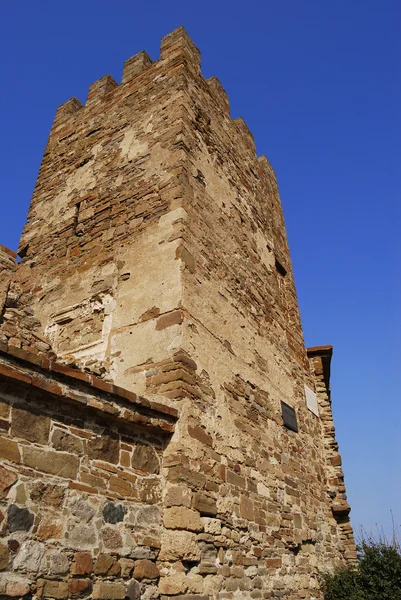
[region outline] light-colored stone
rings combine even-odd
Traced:
[[[167,488],[164,499],[164,503],[166,507],[173,506],[184,506],[189,508],[191,506],[192,492],[189,488],[182,486],[169,484]]]
[[[186,575],[183,573],[175,573],[169,576],[162,577],[159,582],[159,590],[161,594],[172,595],[181,594],[186,592],[188,588],[187,579]]]
[[[188,508],[175,506],[164,510],[163,518],[164,526],[168,529],[181,529],[198,532],[202,530],[202,522],[199,513],[196,511]]]
[[[65,536],[66,540],[66,544],[70,547],[74,549],[81,550],[91,549],[97,541],[96,531],[95,527],[83,523],[79,523],[72,528]]]
[[[50,559],[49,574],[54,575],[61,575],[67,573],[69,569],[69,561],[67,555],[63,553],[58,552],[58,553],[51,554]]]
[[[207,533],[215,535],[220,535],[221,531],[221,520],[208,517],[202,517],[202,522],[205,533]]]
[[[15,570],[20,570],[36,573],[40,571],[44,561],[45,545],[42,543],[30,540],[23,542],[13,564]]]
[[[200,550],[196,540],[196,535],[193,533],[185,531],[174,530],[167,530],[162,533],[161,540],[161,548],[159,556],[160,561],[167,560],[173,561],[178,560],[195,561],[200,559]]]

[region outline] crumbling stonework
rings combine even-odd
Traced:
[[[0,245],[0,315],[3,311],[6,299],[10,281],[12,272],[14,268],[15,264],[16,254],[4,246]]]
[[[163,38],[159,60],[153,63],[143,51],[126,62],[120,86],[108,75],[91,86],[85,107],[74,98],[57,109],[19,248],[20,262],[4,284],[0,360],[0,396],[4,405],[0,456],[4,460],[3,519],[0,565],[5,574],[0,592],[7,597],[65,598],[70,597],[200,600],[215,598],[320,598],[318,571],[356,557],[332,417],[329,384],[330,348],[305,349],[288,247],[275,174],[266,157],[257,157],[253,138],[242,119],[231,119],[228,99],[218,79],[201,77],[199,52],[182,27]]]

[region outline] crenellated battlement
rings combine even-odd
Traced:
[[[223,113],[230,116],[230,108],[229,99],[227,94],[224,88],[219,80],[216,76],[214,76],[206,80],[210,91],[216,102],[219,106]]]
[[[242,117],[231,119],[229,98],[219,79],[215,76],[205,80],[201,74],[201,54],[183,27],[179,27],[164,37],[161,42],[159,59],[154,62],[144,50],[127,59],[124,64],[120,85],[108,74],[91,84],[89,88],[85,105],[74,97],[59,106],[56,112],[52,130],[67,127],[70,119],[85,118],[88,110],[97,113],[103,110],[114,110],[113,98],[118,102],[126,96],[142,90],[147,81],[157,78],[167,67],[170,73],[184,65],[196,76],[200,77],[223,116],[232,121],[233,127],[239,134],[239,139],[249,151],[257,157],[254,137]],[[275,177],[274,172],[270,166],[271,173]]]
[[[122,79],[122,84],[125,84],[132,80],[134,77],[141,73],[149,67],[153,62],[145,51],[142,51],[137,54],[129,58],[124,64]]]
[[[61,105],[57,108],[55,123],[58,124],[61,119],[74,115],[81,109],[91,107],[97,102],[105,99],[108,94],[121,86],[134,85],[134,81],[147,70],[152,67],[159,67],[167,62],[175,62],[179,64],[184,60],[187,66],[196,72],[200,72],[200,53],[182,26],[167,35],[161,40],[160,55],[160,59],[154,62],[144,50],[134,55],[125,61],[120,85],[110,75],[106,75],[90,85],[85,105],[80,102],[77,98],[73,97]]]

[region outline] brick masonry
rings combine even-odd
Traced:
[[[329,383],[331,347],[305,349],[283,217],[274,171],[265,157],[257,157],[253,138],[243,119],[231,119],[227,95],[216,77],[206,80],[201,76],[199,52],[182,27],[162,39],[160,59],[153,63],[144,51],[126,61],[120,86],[108,75],[91,85],[85,107],[74,97],[57,110],[19,247],[20,262],[15,266],[13,254],[0,247],[1,288],[0,361],[2,504],[0,549],[1,593],[5,597],[135,599],[288,598],[321,599],[318,571],[356,558],[340,456],[334,434]],[[282,402],[295,411],[298,432],[283,425]],[[306,387],[317,405],[307,406]]]

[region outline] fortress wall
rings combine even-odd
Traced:
[[[71,597],[113,598],[140,597],[144,579],[149,594],[157,592],[159,570],[155,562],[159,551],[162,526],[161,502],[163,486],[161,463],[163,450],[174,428],[176,413],[116,388],[111,393],[102,381],[73,370],[14,349],[11,353],[0,349],[0,594],[4,597],[64,598]]]
[[[163,448],[156,437],[152,444],[162,460],[155,488],[160,514],[157,551],[148,559],[156,563],[160,578],[142,582],[143,599],[176,597],[180,600],[281,597],[293,600],[322,598],[317,572],[338,562],[356,559],[332,421],[326,359],[305,349],[283,217],[275,174],[266,157],[257,157],[253,137],[242,119],[231,119],[227,95],[217,78],[202,78],[199,52],[182,27],[162,39],[160,59],[153,63],[143,51],[126,61],[121,86],[108,75],[91,85],[85,107],[73,98],[57,110],[19,249],[22,259],[11,281],[9,297],[18,297],[18,313],[5,310],[0,330],[9,347],[31,347],[72,368],[110,394],[115,390],[178,408],[179,419],[171,438]],[[127,508],[137,500],[135,486],[120,495]],[[116,466],[121,478],[132,482],[129,463]],[[100,497],[114,491],[94,481],[90,484]],[[86,445],[79,460],[86,465],[92,460]],[[101,597],[119,599],[122,586]],[[34,324],[15,318],[30,311]],[[68,591],[69,574],[59,578]],[[132,443],[132,457],[139,440],[134,435]],[[7,325],[14,319],[14,339]],[[98,536],[94,552],[103,550]],[[53,405],[57,429],[58,411]],[[130,551],[128,541],[122,555]]]

